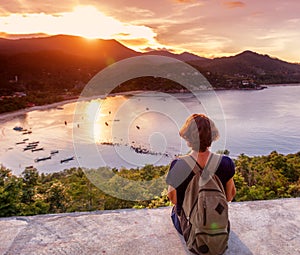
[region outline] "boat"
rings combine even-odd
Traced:
[[[69,161],[74,160],[74,156],[64,159],[60,160],[60,163],[64,163]]]
[[[36,144],[31,144],[33,145],[28,145],[23,149],[24,151],[29,150],[35,149],[37,146]]]
[[[49,153],[52,155],[59,153],[59,151],[57,150],[53,150]]]
[[[38,158],[33,161],[38,162],[47,160],[51,159],[51,156],[47,156],[49,157]]]
[[[31,131],[27,131],[22,133],[23,135],[27,134],[31,134],[33,132]]]
[[[23,131],[23,127],[17,126],[16,125],[13,129],[13,130],[18,131]]]
[[[34,141],[36,142],[29,142],[28,145],[36,145],[40,142],[38,141]]]
[[[31,150],[32,152],[44,150],[44,148],[40,147],[42,148],[35,148]]]
[[[25,144],[25,141],[21,141],[23,142],[17,142],[16,145],[23,144]]]

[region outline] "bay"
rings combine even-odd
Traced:
[[[194,94],[186,93],[171,94],[156,92],[139,92],[123,95],[117,95],[104,98],[96,98],[83,101],[67,103],[57,107],[34,110],[24,113],[9,115],[1,119],[0,144],[0,161],[2,165],[12,170],[14,174],[19,174],[28,166],[36,167],[41,172],[54,172],[73,167],[80,167],[96,168],[102,166],[135,168],[149,164],[162,165],[169,164],[174,157],[179,154],[187,153],[189,149],[184,140],[179,137],[178,132],[187,117],[193,113],[205,113],[213,119],[219,129],[221,137],[212,147],[213,151],[228,149],[232,157],[236,157],[242,153],[250,156],[259,155],[266,155],[275,150],[284,154],[299,152],[300,137],[299,133],[300,121],[300,86],[284,85],[275,85],[263,90],[227,90],[198,92]],[[25,150],[26,146],[37,141],[37,151]],[[13,130],[17,126],[27,129],[27,133]],[[51,159],[34,162],[39,158],[46,158],[51,155]],[[62,160],[71,158],[75,159],[61,163]],[[51,154],[55,150],[59,153]]]

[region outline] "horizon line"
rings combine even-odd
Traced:
[[[10,40],[13,41],[25,39],[32,39],[47,38],[61,36],[71,37],[75,37],[84,39],[88,41],[102,40],[107,41],[116,41],[121,44],[125,47],[138,53],[142,53],[157,52],[167,52],[176,55],[180,55],[186,53],[194,55],[200,58],[211,59],[211,60],[215,59],[233,57],[241,54],[245,52],[251,52],[259,55],[266,56],[270,57],[270,58],[279,60],[292,64],[300,64],[300,62],[291,62],[287,60],[282,59],[276,56],[265,53],[258,52],[253,50],[247,49],[234,53],[232,53],[233,55],[224,54],[223,56],[213,57],[204,57],[194,52],[188,51],[182,51],[179,53],[174,53],[172,49],[161,48],[155,49],[151,49],[143,51],[138,51],[129,47],[118,40],[113,38],[109,39],[100,38],[89,38],[84,36],[68,34],[49,34],[43,33],[17,34],[11,34],[3,32],[0,32],[0,39]]]

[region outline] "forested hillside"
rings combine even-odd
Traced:
[[[135,185],[119,185],[119,192],[124,192],[128,191],[141,193],[150,200],[140,201],[128,201],[119,199],[106,194],[91,183],[82,169],[78,168],[73,168],[60,172],[49,174],[39,174],[37,170],[32,168],[25,169],[21,176],[16,176],[12,174],[10,170],[2,166],[0,169],[0,216],[27,215],[81,211],[86,211],[125,208],[142,208],[146,207],[151,208],[162,206],[171,205],[167,198],[167,186],[165,182],[165,177],[168,170],[168,166],[157,166],[147,165],[140,169],[108,169],[111,173],[111,178],[106,184],[106,189],[111,187],[111,194],[115,193],[115,188],[118,183],[118,176],[137,181]],[[235,201],[257,200],[294,197],[300,197],[300,152],[294,154],[282,155],[275,151],[266,156],[261,156],[249,157],[242,154],[235,160],[236,172],[234,179],[237,190]],[[153,194],[146,188],[142,184],[141,180],[154,180],[151,190],[158,190],[161,195],[153,198]],[[100,168],[88,170],[93,172],[104,171]]]
[[[134,51],[114,40],[89,40],[75,36],[59,35],[55,36],[40,38],[31,38],[14,40],[0,39],[0,95],[9,95],[17,91],[38,91],[61,92],[65,90],[72,91],[77,94],[88,81],[98,72],[109,65],[127,58],[145,55],[154,55],[171,57],[189,63],[201,72],[211,83],[216,88],[240,88],[243,81],[248,82],[248,87],[253,88],[253,84],[290,83],[300,83],[300,64],[289,63],[269,56],[249,51],[245,51],[235,56],[209,59],[186,52],[180,54],[176,54],[165,51],[154,51],[143,53]],[[141,85],[136,85],[134,89],[144,89]],[[160,89],[164,91],[164,84],[161,84]],[[247,87],[246,82],[243,87]]]
[[[187,52],[176,54],[166,51],[154,51],[142,53],[131,50],[115,40],[89,40],[76,36],[58,35],[49,37],[20,39],[16,40],[0,39],[0,113],[12,111],[35,105],[41,105],[78,97],[87,83],[101,70],[118,61],[132,57],[147,55],[165,56],[186,62],[202,73],[214,89],[262,89],[264,84],[288,83],[300,83],[300,64],[290,63],[268,56],[249,51],[243,52],[234,56],[221,58],[209,59]],[[158,77],[147,77],[143,76],[132,80],[125,81],[112,92],[120,92],[136,90],[151,90],[167,92],[179,92],[186,84],[177,84],[171,80]],[[171,67],[160,66],[164,70],[172,70]],[[192,75],[183,73],[187,79]],[[24,97],[17,96],[21,93]]]

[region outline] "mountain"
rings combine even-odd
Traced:
[[[234,87],[242,82],[242,80],[247,80],[253,84],[269,84],[292,83],[300,83],[300,65],[298,64],[291,63],[272,57],[247,50],[234,56],[227,57],[215,58],[209,61],[190,61],[189,63],[195,66],[204,74],[209,74],[207,78],[214,86],[227,87]]]
[[[91,40],[76,36],[62,35],[58,35],[54,36],[35,38],[26,38],[13,40],[7,39],[0,39],[0,54],[7,55],[13,55],[21,53],[31,53],[43,51],[59,51],[63,53],[87,58],[94,59],[106,59],[110,58],[115,60],[119,60],[130,57],[140,55],[140,53],[134,51],[126,47],[117,41],[115,40],[107,40],[99,39]]]
[[[157,55],[169,57],[177,59],[181,61],[187,62],[190,61],[194,61],[198,63],[207,62],[211,61],[210,60],[206,58],[197,56],[197,55],[188,52],[184,52],[180,54],[176,54],[168,51],[162,50],[158,51],[150,51],[143,54],[148,55]]]
[[[151,55],[157,55],[171,57],[189,63],[201,72],[209,81],[214,87],[237,88],[243,83],[260,84],[283,83],[300,83],[300,65],[289,63],[279,59],[249,51],[245,51],[234,56],[211,59],[204,58],[188,52],[177,54],[166,51],[153,51],[145,53],[137,52],[126,47],[115,40],[101,40],[103,39],[90,40],[76,36],[60,35],[37,38],[26,38],[14,40],[0,38],[0,94],[9,94],[14,91],[26,90],[57,91],[71,90],[74,88],[80,89],[85,84],[98,72],[110,64],[120,60],[136,56]],[[162,90],[168,87],[170,89],[174,84],[167,84],[164,80],[150,79],[148,78],[143,81],[135,82],[137,84],[146,84],[147,89],[152,89],[155,83]],[[139,89],[131,83],[126,85],[128,89]]]
[[[13,40],[7,39],[0,39],[0,94],[10,94],[15,91],[26,90],[40,90],[44,91],[55,90],[62,91],[76,87],[82,86],[88,82],[96,73],[110,64],[126,58],[141,55],[141,54],[130,49],[115,40],[90,40],[76,36],[60,35],[47,37],[37,38],[26,38]],[[19,82],[13,82],[16,78]]]
[[[300,65],[296,64],[289,63],[269,56],[260,54],[248,50],[231,57],[226,57],[216,58],[209,62],[204,63],[197,63],[202,67],[208,69],[212,72],[215,72],[225,74],[231,74],[231,75],[239,73],[254,74],[279,73],[283,73],[288,74],[296,72],[299,72]]]

